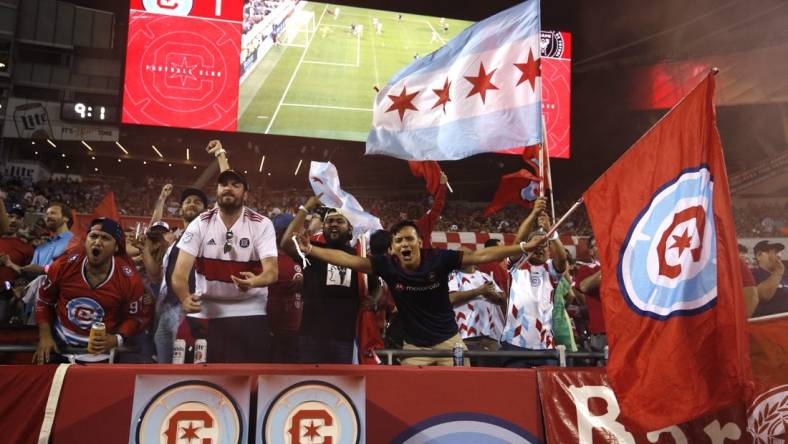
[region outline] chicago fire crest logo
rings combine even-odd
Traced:
[[[265,416],[262,427],[264,442],[290,444],[356,444],[360,442],[360,433],[361,427],[358,412],[350,397],[337,387],[322,381],[306,381],[290,386],[277,396]]]
[[[93,299],[88,297],[80,297],[69,300],[66,306],[67,314],[69,321],[80,328],[86,330],[90,329],[95,322],[102,322],[105,314],[104,308],[97,302]]]
[[[716,235],[713,213],[713,182],[710,171],[705,166],[683,171],[679,176],[662,186],[634,221],[626,238],[621,247],[618,274],[619,285],[627,303],[638,314],[662,320],[675,316],[696,314],[712,307],[717,301]]]
[[[184,381],[172,385],[162,390],[153,397],[143,410],[137,422],[136,437],[135,442],[139,444],[155,443],[160,444],[241,444],[243,426],[241,412],[235,402],[220,386],[204,381]]]

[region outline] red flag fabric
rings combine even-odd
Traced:
[[[66,251],[71,252],[81,251],[88,231],[88,227],[80,223],[79,219],[75,210],[72,210],[72,219],[73,223],[71,229],[73,236],[67,245]],[[97,205],[93,212],[93,217],[108,217],[120,223],[120,219],[117,208],[114,196],[114,192],[110,191],[105,196]]]
[[[517,205],[528,208],[531,208],[538,195],[539,178],[523,168],[517,172],[502,176],[501,180],[494,196],[493,200],[484,211],[484,214],[488,216],[509,205]]]
[[[584,197],[597,241],[602,267],[601,292],[610,350],[607,371],[624,415],[645,430],[654,430],[687,421],[750,397],[752,386],[741,276],[726,172],[713,104],[715,85],[713,75],[709,76],[636,143],[587,190]]]
[[[440,186],[440,178],[442,170],[436,161],[408,161],[409,166],[412,173],[415,177],[423,177],[426,182],[426,187],[429,193],[433,195],[437,193]]]
[[[544,170],[540,171],[542,145],[531,145],[523,148],[522,157],[527,166],[531,168],[534,175],[535,175],[541,179],[546,191],[548,191],[550,187],[550,181],[546,179],[549,177],[549,159],[546,158],[549,154],[545,152]]]

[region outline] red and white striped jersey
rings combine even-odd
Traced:
[[[534,350],[551,349],[555,347],[552,327],[553,319],[553,296],[560,276],[553,266],[552,260],[548,260],[544,265],[536,265],[526,262],[524,256],[509,269],[512,279],[506,317],[506,323],[501,341],[520,347]]]
[[[478,296],[460,305],[454,305],[455,317],[461,337],[465,339],[484,336],[494,339],[498,341],[503,331],[504,321],[503,314],[499,306],[483,296]],[[502,291],[490,276],[477,270],[473,273],[467,273],[457,270],[450,275],[448,284],[449,292],[473,290],[489,282],[493,282],[497,291]]]
[[[240,272],[247,271],[257,274],[262,272],[261,260],[270,257],[276,258],[277,252],[274,228],[272,222],[267,218],[244,206],[241,217],[228,229],[221,220],[218,208],[205,212],[191,222],[177,244],[179,249],[195,256],[195,293],[202,295],[202,311],[195,317],[214,318],[261,315],[266,314],[268,288],[252,288],[244,292],[239,291],[232,281],[231,276],[241,277]]]

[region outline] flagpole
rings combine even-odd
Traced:
[[[559,220],[555,222],[545,235],[543,240],[549,240],[551,236],[555,233],[559,226],[561,226],[576,209],[583,204],[585,198],[580,197]],[[526,262],[534,254],[531,251],[526,258]]]
[[[544,192],[545,187],[544,182],[545,182],[544,175],[544,141],[540,144],[539,159],[539,176],[540,178],[539,197],[544,197],[545,193]]]
[[[543,145],[546,155],[544,160],[547,166],[547,178],[546,178],[550,193],[551,215],[551,220],[555,221],[555,207],[553,190],[552,175],[552,171],[550,165],[550,158],[549,151],[548,138],[545,121],[544,114],[542,114],[541,119],[543,135]],[[542,178],[543,182],[545,179],[543,176]],[[541,185],[544,186],[544,183]]]

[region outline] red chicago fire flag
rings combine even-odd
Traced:
[[[492,202],[485,208],[484,214],[488,216],[509,205],[517,205],[528,208],[533,207],[534,202],[539,196],[538,192],[540,181],[539,177],[532,174],[525,169],[522,169],[517,172],[502,176]]]
[[[599,178],[584,195],[602,263],[602,299],[610,350],[607,373],[625,416],[635,424],[648,431],[684,422],[742,400],[751,395],[751,379],[740,268],[726,172],[713,106],[715,83],[711,73]]]

